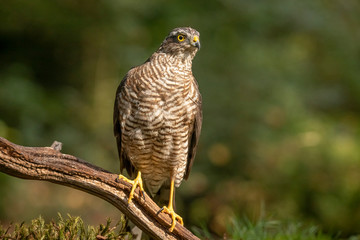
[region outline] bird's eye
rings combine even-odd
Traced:
[[[185,40],[185,36],[180,34],[180,35],[177,36],[178,41],[181,42]]]

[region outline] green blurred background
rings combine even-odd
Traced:
[[[299,221],[319,225],[325,231],[346,235],[360,233],[360,2],[356,0],[336,1],[315,0],[289,1],[282,0],[262,1],[229,0],[201,1],[148,1],[126,0],[122,1],[26,0],[4,1],[0,2],[0,135],[18,144],[30,146],[50,146],[54,140],[63,142],[63,153],[72,154],[118,174],[119,168],[112,128],[113,102],[117,85],[130,67],[141,64],[154,52],[171,29],[180,26],[192,26],[200,32],[202,48],[193,61],[193,72],[199,83],[203,98],[204,122],[197,157],[189,180],[183,183],[176,193],[178,211],[183,217],[187,226],[203,226],[221,236],[232,218],[246,216],[251,219],[268,218],[286,221]],[[110,217],[115,220],[120,218],[118,210],[102,200],[79,191],[49,183],[17,179],[0,173],[0,222],[7,223],[32,219],[40,215],[48,219],[57,218],[57,212],[82,216],[86,223],[97,224]]]

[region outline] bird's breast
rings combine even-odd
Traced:
[[[175,174],[176,184],[178,187],[184,176],[187,161],[189,141],[189,133],[197,107],[196,103],[199,98],[195,83],[188,81],[175,81],[171,78],[164,78],[162,79],[154,79],[150,82],[146,81],[140,85],[139,83],[135,86],[127,88],[122,97],[128,105],[122,116],[123,136],[123,145],[127,152],[133,165],[141,171],[146,182],[156,190],[164,181],[168,181],[171,173]]]

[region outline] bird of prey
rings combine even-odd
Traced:
[[[126,169],[130,177],[136,179],[130,180],[121,175],[119,177],[133,185],[129,196],[128,203],[132,200],[135,189],[139,186],[141,193],[145,189],[158,204],[165,204],[161,211],[170,215],[172,219],[172,224],[169,230],[173,231],[177,221],[183,225],[183,220],[174,210],[174,201],[175,187],[179,187],[183,179],[188,179],[195,156],[202,124],[201,96],[198,89],[198,85],[192,73],[192,61],[200,46],[199,32],[189,27],[180,27],[172,30],[162,43],[156,52],[154,52],[146,62],[129,70],[117,89],[113,115],[114,133],[117,143],[121,172]]]

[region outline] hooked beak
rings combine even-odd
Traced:
[[[198,36],[194,36],[192,41],[191,44],[193,46],[199,49],[200,51],[200,41]]]

